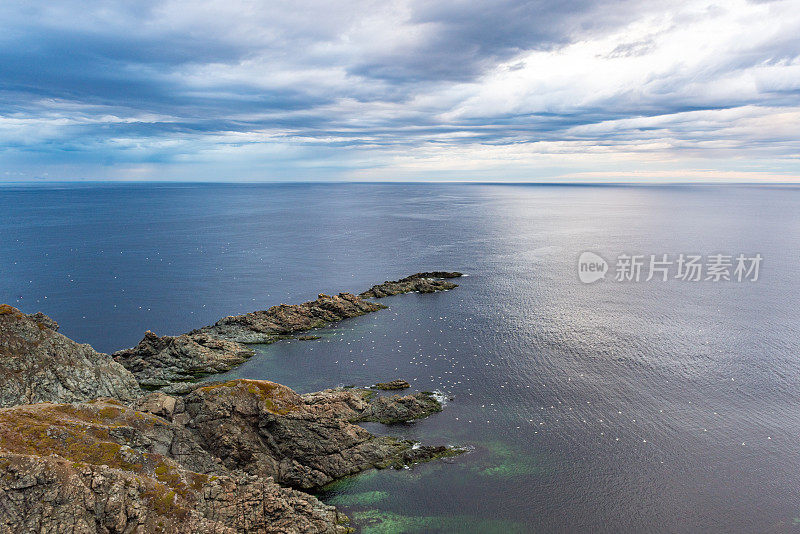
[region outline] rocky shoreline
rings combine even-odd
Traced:
[[[285,386],[264,380],[233,380],[225,382],[196,382],[198,377],[230,370],[254,354],[245,344],[269,342],[386,307],[364,299],[373,288],[359,296],[343,293],[298,305],[282,305],[244,315],[223,318],[215,324],[178,336],[159,336],[149,331],[137,346],[108,356],[57,333],[58,324],[42,313],[26,314],[6,304],[0,308],[0,534],[22,532],[165,532],[234,533],[257,532],[350,532],[346,516],[307,493],[342,477],[373,468],[401,467],[461,453],[459,448],[423,445],[387,436],[376,436],[359,426],[357,422],[404,423],[441,411],[442,406],[429,392],[400,395],[375,392],[409,388],[407,382],[398,379],[366,389],[339,388],[301,395]],[[446,273],[420,273],[394,283],[449,290],[429,275]]]

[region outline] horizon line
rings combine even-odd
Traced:
[[[196,185],[200,184],[215,185],[253,185],[278,184],[282,185],[299,184],[357,184],[366,185],[415,184],[527,185],[556,186],[695,186],[800,186],[800,181],[637,181],[497,181],[475,180],[316,180],[123,180],[115,179],[97,180],[93,179],[55,180],[48,180],[38,179],[22,181],[0,181],[0,186],[16,186],[33,185],[40,186],[64,184],[109,185],[140,184],[177,184]]]

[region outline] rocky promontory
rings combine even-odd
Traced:
[[[358,296],[365,298],[378,298],[412,292],[431,293],[455,288],[458,285],[444,280],[447,279],[461,277],[463,273],[457,272],[435,271],[433,272],[422,272],[414,274],[396,281],[387,281],[381,284],[376,285]]]
[[[199,331],[217,337],[241,343],[270,343],[292,334],[305,331],[345,319],[359,316],[385,308],[383,305],[366,301],[362,297],[347,293],[340,293],[334,296],[319,294],[316,300],[294,305],[281,304],[268,309],[235,316],[229,316],[221,319],[211,326],[204,327]]]
[[[187,383],[203,376],[227,371],[241,364],[254,353],[243,344],[266,344],[291,337],[302,339],[317,339],[317,336],[298,336],[297,334],[350,318],[381,310],[387,306],[364,299],[372,297],[376,298],[413,291],[427,293],[458,287],[443,279],[462,276],[459,272],[436,271],[418,273],[394,282],[385,282],[357,296],[349,293],[334,295],[319,294],[316,300],[294,305],[283,304],[245,314],[225,317],[215,323],[179,336],[160,336],[148,331],[137,346],[114,353],[113,358],[134,374],[142,387],[148,390],[160,389],[170,394],[182,394],[192,389]]]
[[[401,379],[396,379],[389,382],[380,383],[374,384],[371,388],[373,389],[390,391],[393,390],[399,390],[406,389],[410,388],[410,384],[406,381]]]
[[[405,441],[386,436],[376,436],[356,425],[355,421],[374,420],[372,414],[384,414],[387,422],[398,422],[398,416],[405,420],[420,417],[441,409],[438,402],[435,407],[409,398],[402,402],[413,407],[410,411],[393,410],[365,391],[337,389],[304,395],[299,395],[286,386],[266,381],[236,380],[198,388],[183,399],[187,426],[197,434],[202,447],[221,459],[226,467],[273,478],[279,483],[302,489],[318,488],[336,479],[372,468],[406,465],[447,455],[453,451],[440,447],[414,446],[413,442]]]
[[[142,388],[149,390],[159,389],[171,394],[183,394],[193,389],[190,382],[210,374],[216,374],[233,369],[252,356],[255,352],[243,344],[266,344],[290,337],[297,333],[324,326],[331,323],[377,311],[386,307],[348,293],[332,296],[320,294],[316,300],[296,305],[283,304],[264,310],[222,318],[214,324],[177,336],[160,336],[148,331],[137,346],[113,353],[113,358],[135,375]],[[308,339],[316,339],[316,336],[301,336]]]
[[[275,306],[267,310],[221,319],[216,324],[178,336],[160,336],[148,331],[137,346],[108,356],[59,334],[57,323],[42,313],[26,314],[8,305],[0,305],[0,534],[23,532],[94,533],[319,533],[342,534],[350,531],[345,516],[307,493],[339,478],[375,468],[401,467],[461,453],[460,448],[429,446],[389,436],[377,436],[356,424],[360,422],[405,423],[441,411],[442,405],[431,393],[390,394],[369,389],[339,388],[301,395],[287,387],[264,380],[195,383],[199,376],[231,370],[254,354],[244,343],[263,343],[386,307],[344,292],[298,305]],[[407,389],[409,383],[400,379],[376,385],[377,389]]]

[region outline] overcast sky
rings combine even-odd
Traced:
[[[466,180],[507,181],[800,181],[800,6],[797,1],[574,1],[554,0],[286,1],[4,1],[0,3],[0,181],[59,179],[181,180]]]

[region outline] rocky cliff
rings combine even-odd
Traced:
[[[199,388],[184,398],[186,424],[198,434],[200,443],[217,457],[230,469],[240,469],[249,473],[273,477],[277,482],[298,488],[309,489],[317,488],[339,478],[369,469],[405,465],[446,455],[453,452],[443,447],[414,446],[413,442],[375,436],[352,422],[372,419],[392,423],[418,418],[440,410],[441,406],[434,400],[432,405],[424,394],[387,400],[362,390],[331,390],[300,396],[287,387],[267,381],[236,380]]]
[[[81,401],[105,396],[126,400],[131,400],[142,394],[135,379],[123,366],[113,361],[110,356],[96,352],[91,346],[77,343],[57,332],[58,325],[50,318],[40,313],[28,315],[9,305],[0,305],[0,406],[42,402],[66,402]]]
[[[142,388],[150,390],[170,386],[174,384],[195,379],[203,375],[225,372],[238,366],[254,354],[253,350],[235,342],[217,338],[202,332],[195,332],[178,336],[159,336],[148,330],[141,342],[135,347],[116,352],[112,355],[114,359],[135,375]]]
[[[0,409],[0,533],[23,532],[287,532],[345,532],[345,517],[312,496],[289,488],[315,489],[333,480],[371,468],[398,467],[459,453],[456,449],[423,446],[386,436],[377,437],[351,422],[396,403],[405,407],[388,413],[404,417],[424,416],[430,407],[412,401],[415,396],[383,398],[363,390],[330,390],[301,396],[286,387],[267,381],[237,380],[199,388],[182,399],[155,392],[129,406],[110,398],[70,404],[41,403]]]
[[[0,409],[0,533],[42,532],[65,533],[187,533],[236,533],[255,532],[288,533],[312,532],[347,533],[344,517],[312,496],[280,486],[272,479],[229,470],[197,443],[192,432],[160,417],[124,406],[112,399],[79,404],[39,404]],[[175,459],[186,459],[191,468]]]

